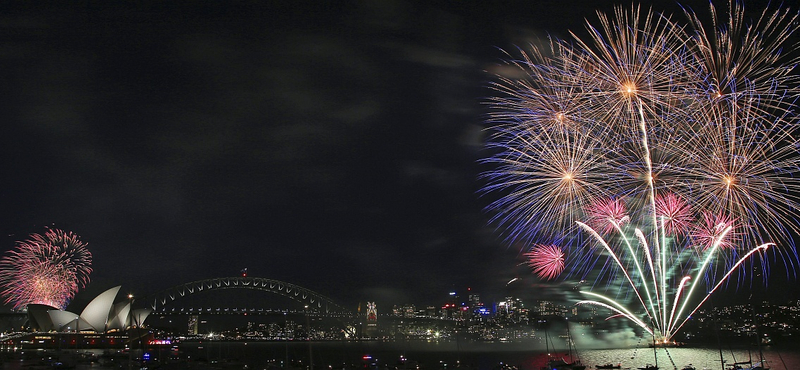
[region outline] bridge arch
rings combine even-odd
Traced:
[[[323,295],[297,285],[277,280],[264,278],[238,276],[232,277],[213,278],[195,281],[172,287],[147,297],[145,300],[151,309],[155,311],[178,299],[192,294],[214,290],[233,289],[251,289],[269,292],[283,296],[306,305],[313,310],[324,313],[336,313],[349,314],[348,310],[336,303],[331,299]]]

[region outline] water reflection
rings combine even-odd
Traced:
[[[399,346],[393,343],[369,342],[315,342],[311,352],[308,343],[300,342],[285,343],[275,342],[206,342],[181,344],[179,353],[172,356],[156,349],[131,353],[116,351],[91,350],[79,352],[31,351],[24,353],[5,354],[2,360],[2,369],[15,370],[73,369],[79,370],[118,369],[156,369],[247,370],[310,369],[313,362],[313,370],[356,369],[385,370],[446,370],[450,369],[505,370],[540,370],[550,356],[570,356],[565,352],[544,353],[520,350],[506,350],[498,346],[488,346],[484,349],[452,350],[437,346]],[[650,348],[621,349],[581,351],[573,355],[587,366],[587,370],[596,370],[596,365],[619,364],[622,369],[634,369],[657,363],[660,369],[681,369],[690,364],[697,369],[728,369],[734,362],[758,361],[759,352],[742,349],[684,348],[659,349],[655,352]],[[800,355],[788,350],[769,348],[764,351],[764,356],[772,370],[800,369]]]

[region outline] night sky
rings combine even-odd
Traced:
[[[95,258],[88,293],[118,285],[140,296],[190,281],[237,275],[246,267],[250,276],[282,280],[314,290],[354,309],[359,302],[441,304],[450,290],[470,287],[490,299],[513,293],[503,286],[510,278],[529,274],[520,264],[519,245],[508,245],[483,209],[492,199],[480,194],[486,108],[493,68],[506,56],[501,52],[549,35],[566,36],[568,29],[582,30],[583,18],[595,19],[595,8],[609,9],[612,1],[370,1],[320,2],[264,1],[74,2],[68,6],[52,2],[19,3],[0,7],[0,67],[3,121],[0,129],[3,179],[0,188],[0,250],[11,250],[17,241],[51,226],[80,234]],[[678,4],[668,2],[653,7],[678,14]],[[790,293],[800,297],[796,285]]]

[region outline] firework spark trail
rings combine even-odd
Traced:
[[[638,288],[637,284],[634,283],[632,278],[615,252],[597,232],[584,223],[577,221],[578,225],[591,234],[608,252],[610,256],[616,263],[620,267],[622,272],[629,283],[632,289],[639,300],[642,306],[645,306],[644,300]],[[647,292],[648,298],[651,299],[649,291]],[[646,284],[644,287],[647,290],[649,289]],[[650,316],[650,312],[646,311],[647,315]]]
[[[746,22],[742,5],[730,1],[730,16],[723,20],[711,4],[711,24],[706,26],[694,12],[684,8],[688,27],[651,10],[616,8],[611,16],[599,14],[599,28],[587,23],[588,39],[571,32],[571,41],[550,40],[548,53],[534,47],[509,64],[528,74],[525,78],[503,77],[493,87],[503,96],[492,99],[490,122],[494,130],[488,144],[498,153],[485,161],[497,167],[488,173],[486,191],[502,194],[488,206],[494,213],[492,221],[508,226],[508,239],[544,245],[562,243],[567,255],[563,277],[586,277],[593,266],[601,266],[594,285],[611,289],[614,278],[621,273],[640,306],[648,325],[611,298],[581,303],[603,305],[668,341],[690,316],[682,314],[698,300],[702,303],[742,265],[760,263],[766,276],[768,261],[752,257],[766,245],[782,245],[770,250],[792,270],[800,261],[790,235],[800,232],[797,211],[800,207],[800,128],[795,103],[800,96],[800,79],[794,70],[800,58],[790,40],[797,31],[798,15],[787,10],[765,11],[751,25]],[[703,285],[712,287],[702,299],[693,296]]]
[[[660,303],[663,298],[659,296],[658,285],[658,278],[651,253],[645,236],[641,230],[637,228],[634,232],[641,245],[645,247],[641,248],[644,252],[651,276],[653,280],[653,287],[656,295],[655,299],[657,303]],[[636,253],[630,248],[631,255],[636,256]],[[648,284],[642,284],[649,292]],[[657,309],[653,306],[654,316]],[[640,276],[647,276],[640,271]],[[624,235],[621,229],[620,231],[620,235]],[[635,263],[639,259],[633,258]],[[627,244],[627,238],[622,238],[626,240]],[[637,266],[638,268],[638,261]]]
[[[699,276],[705,272],[708,266],[711,259],[714,255],[714,252],[718,249],[725,237],[732,228],[728,225],[716,239],[713,245],[707,253],[707,258],[704,259],[700,267],[697,272],[697,275],[694,280],[697,281],[699,280]],[[693,284],[689,289],[689,291],[686,295],[686,297],[691,297],[692,293],[699,284]],[[681,306],[681,308],[678,312],[678,317],[680,314],[688,303],[690,300],[686,299]],[[668,332],[667,330],[667,337],[669,337]]]
[[[700,308],[705,301],[709,299],[712,293],[718,289],[727,279],[731,274],[735,272],[737,267],[747,260],[751,255],[757,252],[766,250],[771,246],[776,245],[773,243],[766,243],[755,248],[751,250],[737,261],[738,262],[734,264],[734,268],[729,269],[727,273],[719,281],[703,298],[701,302],[697,304],[694,310],[690,312],[678,326],[674,328],[673,332],[677,332],[688,320],[692,316],[696,310]],[[677,315],[680,316],[680,311]]]
[[[634,314],[613,299],[591,292],[586,292],[586,295],[592,296],[606,301],[610,303],[604,303],[594,300],[590,300],[580,301],[575,304],[580,305],[585,304],[601,306],[608,308],[620,315],[624,316],[641,327],[652,335],[653,333],[652,329],[643,322]]]
[[[0,261],[0,292],[5,298],[5,303],[12,303],[15,309],[21,309],[30,304],[43,304],[63,309],[78,290],[88,284],[91,270],[92,254],[86,249],[86,245],[75,234],[55,229],[49,229],[44,235],[31,234],[28,240],[17,242],[16,248],[8,252]]]
[[[684,276],[681,280],[675,296],[670,316],[670,320],[667,324],[667,328],[671,328],[674,320],[677,307],[680,300],[681,294],[684,290],[684,289],[691,278],[690,276]]]

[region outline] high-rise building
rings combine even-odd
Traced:
[[[551,301],[542,300],[544,301],[539,301],[536,307],[537,314],[541,316],[553,316],[566,317],[569,312],[569,308],[565,306],[557,304]]]
[[[480,318],[488,315],[489,311],[485,307],[484,303],[481,300],[479,294],[475,293],[470,293],[468,301],[469,309],[472,317],[476,318]]]
[[[417,316],[416,306],[412,304],[406,304],[401,306],[396,306],[398,305],[393,306],[392,312],[393,316],[400,317],[413,318]]]
[[[470,293],[468,297],[468,301],[470,306],[472,307],[476,307],[480,305],[482,305],[482,303],[480,299],[480,295],[476,293]]]
[[[440,310],[441,316],[439,317],[446,319],[451,318],[455,318],[458,312],[458,310],[455,304],[453,303],[446,303],[446,304],[442,306],[441,311]]]
[[[405,305],[404,305],[402,310],[403,312],[403,317],[409,318],[413,318],[416,317],[416,309],[415,305],[411,304],[407,304]]]
[[[197,335],[198,333],[198,329],[199,319],[197,315],[191,315],[190,317],[189,315],[188,326],[188,333],[192,335]]]
[[[378,319],[377,306],[375,302],[367,302],[366,309],[366,317],[364,329],[363,334],[365,337],[369,337],[373,338],[378,336]]]
[[[425,316],[430,317],[436,317],[437,315],[437,308],[434,306],[427,306],[427,308],[425,310]]]

